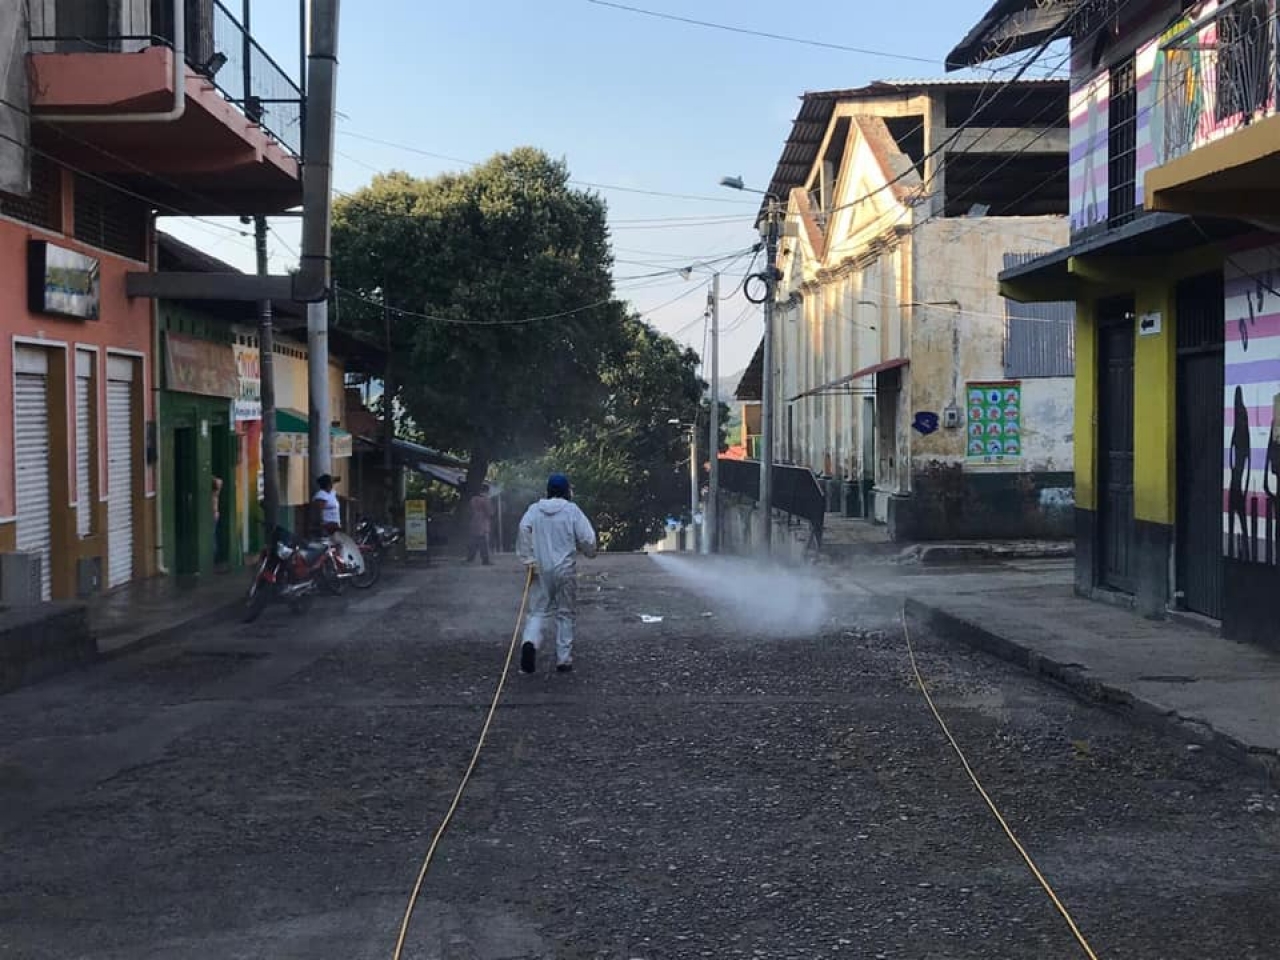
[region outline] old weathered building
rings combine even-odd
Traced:
[[[861,89],[806,93],[770,187],[793,225],[781,249],[779,303],[774,327],[776,456],[831,479],[829,504],[887,523],[894,539],[1069,536],[1072,527],[1072,347],[1070,306],[1016,308],[999,296],[994,279],[1005,266],[1059,246],[1067,237],[1067,89],[1064,81],[1026,81],[995,88],[979,82],[919,81],[876,82]],[[743,384],[759,384],[760,351]]]

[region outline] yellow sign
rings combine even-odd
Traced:
[[[405,511],[405,538],[406,548],[411,551],[424,551],[428,549],[426,500],[406,500],[404,505]]]

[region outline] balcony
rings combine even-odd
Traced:
[[[180,96],[175,96],[173,1],[32,0],[29,66],[33,117],[41,121],[33,127],[36,146],[71,166],[101,175],[184,213],[213,214],[274,212],[298,205],[301,197],[300,174],[303,140],[304,95],[298,83],[262,47],[219,0],[185,0],[184,59]],[[134,114],[161,114],[174,108],[175,116],[164,122]]]
[[[1275,0],[1237,0],[1175,31],[1159,46],[1154,80],[1157,96],[1152,115],[1152,139],[1159,163],[1145,177],[1145,200],[1148,211],[1270,219],[1280,217],[1280,115],[1277,108],[1277,21]]]

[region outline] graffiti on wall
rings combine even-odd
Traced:
[[[966,456],[967,462],[979,464],[999,464],[1019,459],[1022,454],[1022,401],[1020,381],[999,381],[995,382],[971,382],[966,385],[967,410],[967,435]]]
[[[1224,470],[1224,550],[1227,557],[1244,562],[1277,565],[1280,561],[1277,537],[1280,520],[1280,309],[1280,297],[1275,292],[1275,280],[1280,279],[1280,248],[1267,248],[1236,255],[1226,269],[1226,312]]]

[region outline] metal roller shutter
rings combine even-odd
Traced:
[[[115,587],[129,582],[133,576],[133,481],[135,448],[132,395],[133,385],[131,380],[121,378],[132,375],[114,364],[107,383],[108,471],[109,492],[108,497],[108,587]]]
[[[38,554],[41,560],[41,595],[44,600],[51,600],[50,445],[47,377],[43,374],[18,372],[15,376],[15,447],[17,521],[16,542],[18,551]]]
[[[77,533],[82,538],[90,535],[92,518],[91,451],[92,445],[91,389],[92,381],[91,375],[82,373],[78,369],[76,381],[76,475],[77,497]],[[78,368],[86,361],[91,364],[93,356],[83,354],[77,358]]]

